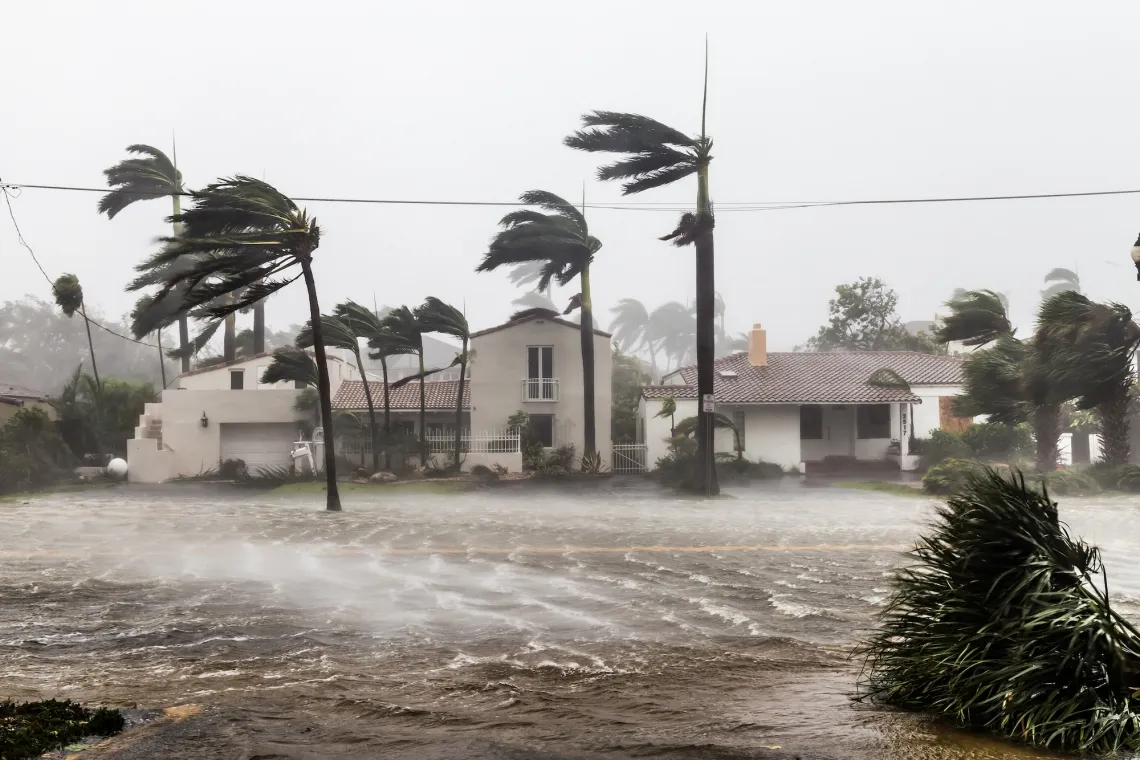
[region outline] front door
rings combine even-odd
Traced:
[[[843,406],[824,406],[823,411],[823,435],[828,444],[827,448],[828,454],[835,456],[854,456],[855,426],[855,413],[856,407],[852,405]]]
[[[553,370],[553,348],[549,346],[528,346],[528,371],[526,400],[531,401],[552,400],[556,399]]]

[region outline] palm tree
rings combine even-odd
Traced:
[[[1034,340],[1035,350],[1040,354],[1046,382],[1055,388],[1058,395],[1076,399],[1078,410],[1094,410],[1101,435],[1103,459],[1110,467],[1126,464],[1130,459],[1129,410],[1134,382],[1133,359],[1140,342],[1140,329],[1132,319],[1132,312],[1122,304],[1095,304],[1075,290],[1059,292],[1042,304]]]
[[[663,418],[667,416],[670,418],[671,432],[671,437],[677,436],[675,419],[676,407],[676,399],[672,396],[666,396],[662,401],[661,409],[654,416],[658,418]]]
[[[418,357],[419,373],[420,392],[419,431],[418,436],[421,467],[426,466],[429,452],[426,437],[426,403],[425,370],[423,350],[423,324],[420,317],[422,308],[414,310],[406,306],[400,306],[389,311],[382,321],[384,329],[396,337],[401,345],[411,349],[399,353],[413,353]]]
[[[316,363],[310,354],[305,351],[292,347],[284,347],[275,351],[272,359],[260,378],[261,384],[275,384],[281,382],[291,382],[306,387],[319,388],[319,373]]]
[[[349,350],[355,358],[362,381],[369,415],[369,438],[372,450],[372,473],[379,472],[379,448],[376,435],[378,428],[375,413],[375,409],[367,374],[364,367],[356,331],[346,322],[335,316],[323,315],[321,319],[321,331],[326,347],[331,347]],[[295,340],[295,345],[302,349],[312,347],[314,340],[311,322],[306,324]]]
[[[1057,294],[1070,291],[1081,292],[1080,282],[1078,274],[1072,270],[1065,268],[1055,268],[1045,275],[1044,280],[1046,287],[1041,293],[1042,300],[1047,300]]]
[[[934,331],[934,338],[941,343],[960,342],[967,346],[983,346],[1003,335],[1012,335],[1014,331],[1008,318],[1006,304],[1001,295],[990,290],[966,291],[958,289],[947,305],[951,312]]]
[[[602,243],[590,234],[584,214],[563,198],[545,191],[533,190],[520,195],[520,203],[539,207],[542,211],[523,209],[506,214],[499,223],[502,229],[492,241],[476,271],[481,272],[491,271],[501,266],[527,263],[540,265],[539,290],[547,289],[553,279],[563,286],[578,277],[581,291],[574,301],[581,309],[580,334],[583,374],[584,432],[584,456],[591,456],[596,450],[594,327],[590,278],[590,265]]]
[[[642,302],[633,298],[623,298],[610,310],[615,316],[610,325],[614,340],[619,344],[621,350],[627,353],[633,353],[645,348],[649,354],[652,380],[656,381],[660,376],[656,362],[657,338],[654,332],[650,314]]]
[[[90,320],[86,317],[84,305],[84,294],[78,278],[73,274],[63,274],[52,285],[54,299],[65,315],[70,319],[77,311],[82,315],[85,325],[95,382],[98,388],[102,387],[98,372],[90,327]]]
[[[456,359],[460,368],[460,374],[456,404],[456,414],[454,448],[454,466],[457,472],[461,466],[463,420],[462,419],[465,376],[469,360],[468,346],[470,339],[469,325],[463,312],[435,297],[429,296],[419,311],[423,332],[449,335],[461,341],[461,350]]]
[[[659,344],[668,358],[672,360],[672,369],[675,370],[693,362],[696,345],[696,321],[693,312],[678,301],[671,301],[660,305],[650,314],[650,328],[653,334],[662,337]]]
[[[206,315],[218,320],[255,304],[303,276],[307,290],[318,373],[318,386],[326,441],[334,441],[330,383],[311,257],[321,241],[317,221],[270,184],[245,176],[218,181],[190,194],[195,206],[170,220],[183,224],[181,235],[161,239],[166,246],[137,268],[143,272],[170,270],[155,299],[159,302],[177,291],[180,301],[174,309],[176,316],[204,308]],[[336,478],[334,446],[326,445],[327,510],[338,512],[341,508]],[[150,316],[144,312],[134,323],[135,334],[145,334],[155,325],[146,323]],[[186,262],[184,266],[172,267],[173,262]],[[225,302],[210,306],[223,296]]]
[[[174,215],[180,214],[180,196],[183,191],[182,176],[176,165],[163,151],[145,144],[128,145],[127,152],[136,156],[126,159],[103,171],[111,191],[101,197],[98,206],[98,213],[105,214],[111,219],[135,202],[170,196]],[[181,372],[190,371],[189,333],[187,317],[183,315],[178,320]],[[179,234],[178,225],[174,226],[174,235]],[[159,348],[161,357],[161,335],[159,331]]]
[[[625,154],[625,158],[598,169],[600,180],[624,180],[623,194],[633,194],[672,183],[694,174],[697,178],[697,212],[684,214],[676,230],[665,237],[679,246],[694,244],[696,251],[696,280],[698,392],[702,398],[713,394],[715,342],[714,222],[709,191],[709,164],[712,159],[712,140],[705,131],[707,104],[707,48],[700,137],[694,138],[645,116],[627,113],[596,111],[582,116],[583,128],[563,140],[568,147],[584,151]],[[719,492],[714,466],[712,427],[703,406],[699,411],[700,424],[697,431],[698,457],[697,489],[711,495]]]

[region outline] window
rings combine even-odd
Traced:
[[[554,446],[553,437],[553,426],[554,416],[550,414],[531,414],[530,419],[532,431],[544,447],[551,448]]]
[[[734,441],[736,451],[743,451],[746,449],[745,434],[745,412],[741,411],[734,411],[732,414],[732,420],[737,430]]]
[[[553,346],[528,346],[527,392],[526,398],[536,400],[555,400],[557,388],[553,379]]]
[[[822,411],[822,407],[818,405],[800,405],[800,436],[801,440],[820,440],[823,438]]]
[[[230,370],[230,390],[240,390],[244,389],[244,370]]]
[[[857,405],[857,438],[862,439],[890,439],[890,404],[878,404],[876,405]]]

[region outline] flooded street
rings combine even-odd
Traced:
[[[440,496],[399,492],[399,487],[345,496],[343,514],[322,513],[320,496],[282,496],[195,486],[125,487],[0,504],[0,692],[19,698],[57,696],[93,702],[155,706],[200,702],[211,740],[194,752],[172,747],[170,757],[351,758],[381,757],[720,758],[782,757],[923,760],[1044,757],[984,738],[948,731],[921,719],[850,705],[857,669],[847,654],[889,594],[889,574],[931,513],[932,500],[833,488],[809,488],[790,480],[776,486],[725,490],[732,497],[708,502],[669,499],[653,488],[616,485],[578,494],[532,488]],[[1104,550],[1112,598],[1126,615],[1140,620],[1137,499],[1062,500],[1062,519]]]

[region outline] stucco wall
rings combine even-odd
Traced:
[[[645,423],[646,464],[649,469],[653,469],[657,460],[664,456],[668,453],[668,440],[670,436],[671,426],[669,417],[659,418],[654,416],[660,411],[663,399],[646,399],[642,398],[642,407]],[[695,416],[698,410],[697,400],[689,400],[677,399],[676,404],[677,410],[674,421],[679,422],[688,417]]]
[[[731,419],[735,411],[743,411],[745,416],[744,437],[744,457],[753,461],[761,460],[777,464],[785,468],[798,467],[801,461],[801,448],[798,405],[780,405],[734,406],[718,405],[717,410]],[[716,434],[716,451],[734,451],[734,438],[731,430],[718,430]]]
[[[228,365],[180,376],[171,384],[173,388],[198,391],[209,390],[230,390],[231,372],[239,370],[244,371],[244,391],[269,389],[292,390],[294,385],[288,381],[268,386],[261,383],[260,379],[265,370],[272,362],[273,356],[263,356]],[[360,376],[353,359],[346,360],[340,355],[349,353],[338,349],[328,349],[328,366],[330,378],[331,391],[334,396],[343,381],[348,379],[359,380]]]
[[[556,445],[572,443],[580,456],[584,446],[584,416],[580,334],[577,329],[545,320],[533,320],[472,338],[471,346],[475,354],[471,380],[471,429],[474,434],[502,429],[511,415],[520,410],[535,414],[554,414]],[[608,337],[594,335],[595,367],[596,444],[604,462],[609,462],[611,457],[612,355]],[[527,346],[553,346],[553,374],[559,382],[558,402],[523,402],[523,382],[527,375]]]
[[[958,396],[962,393],[962,386],[956,385],[914,385],[911,390],[922,400],[922,403],[913,405],[913,435],[917,438],[928,438],[931,431],[941,428],[939,397]]]

